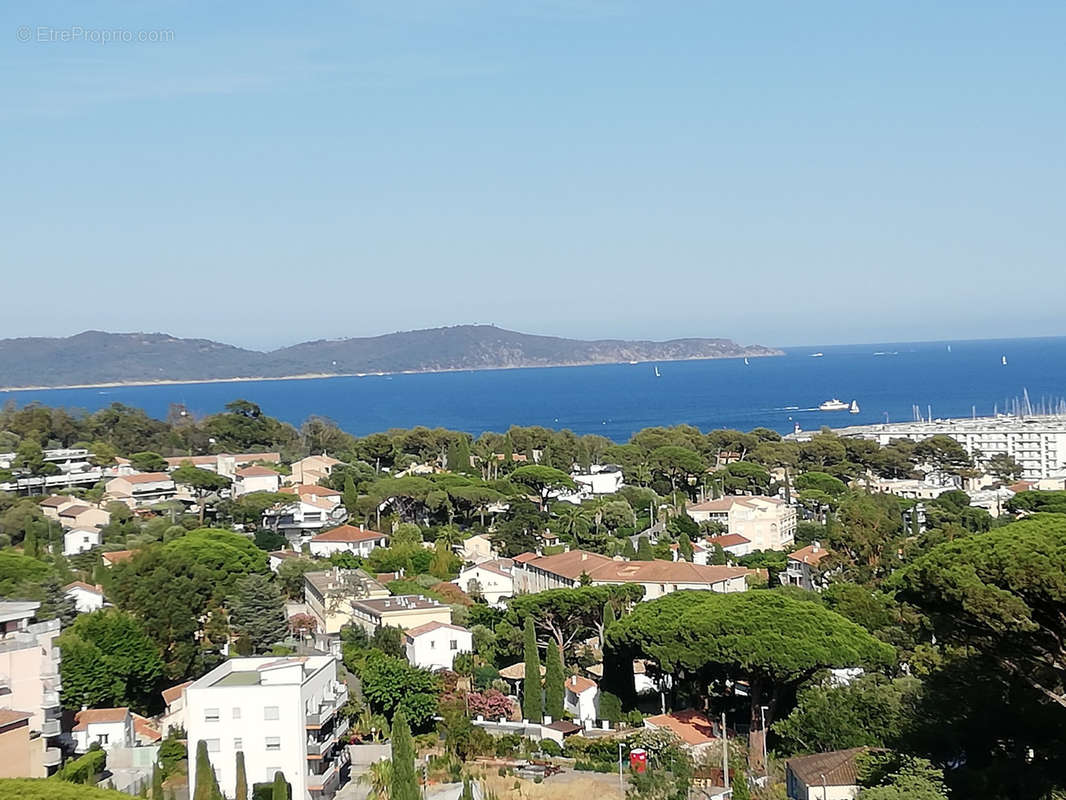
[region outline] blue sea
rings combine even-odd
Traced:
[[[1027,392],[1034,407],[1066,397],[1066,336],[1057,338],[794,347],[779,357],[673,362],[308,379],[0,392],[21,405],[32,402],[92,411],[118,401],[163,419],[171,403],[182,403],[196,416],[220,411],[226,403],[241,397],[259,404],[265,412],[298,426],[312,414],[330,418],[351,434],[364,435],[394,427],[437,426],[471,432],[504,431],[511,425],[536,425],[599,434],[621,442],[644,427],[687,423],[704,430],[725,427],[746,430],[762,425],[786,434],[798,423],[803,429],[912,419],[914,405],[935,418],[993,414]],[[834,397],[859,404],[860,414],[817,411],[818,404]]]

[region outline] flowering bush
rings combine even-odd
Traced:
[[[480,715],[488,719],[496,719],[503,717],[510,719],[514,711],[514,704],[507,696],[494,689],[490,689],[482,693],[475,692],[467,694],[467,706],[472,716]]]

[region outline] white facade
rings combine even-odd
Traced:
[[[101,532],[95,529],[81,528],[75,528],[64,533],[64,555],[69,556],[88,551],[101,544]]]
[[[309,541],[309,551],[312,556],[326,558],[336,553],[347,552],[360,557],[367,557],[376,547],[385,547],[387,539],[386,535],[378,532],[365,531],[346,525],[315,536]]]
[[[73,600],[78,613],[90,613],[102,609],[105,603],[105,597],[101,588],[80,582],[75,582],[64,587],[64,594]]]
[[[266,468],[249,467],[237,471],[232,488],[232,493],[234,497],[255,492],[277,492],[280,487],[281,475]]]
[[[573,716],[574,720],[595,720],[599,718],[599,689],[595,682],[579,676],[573,675],[565,681],[564,709]]]
[[[236,782],[236,752],[243,751],[248,784],[271,781],[279,770],[292,787],[293,800],[314,800],[332,797],[347,775],[348,753],[340,739],[348,726],[337,715],[347,699],[347,688],[336,680],[336,660],[331,656],[238,658],[226,662],[185,688],[185,708],[190,764],[194,763],[198,742],[205,741],[222,792],[232,798]],[[195,793],[195,770],[190,770],[189,796]]]
[[[1066,464],[1066,415],[1028,416],[1000,415],[995,417],[965,418],[846,427],[834,431],[838,436],[873,440],[884,446],[896,439],[907,438],[917,442],[936,435],[946,435],[959,442],[971,456],[978,450],[985,458],[997,454],[1010,455],[1023,467],[1023,478],[1039,478],[1058,474]],[[802,432],[785,437],[802,441],[809,438],[813,433]]]
[[[443,669],[452,670],[456,654],[473,651],[472,635],[469,630],[455,625],[432,622],[409,630],[406,634],[406,655],[409,662],[414,666],[434,671]]]
[[[479,593],[490,605],[497,605],[505,598],[512,597],[514,593],[514,580],[512,572],[513,565],[510,559],[494,559],[463,568],[453,582],[461,589],[469,594]]]
[[[336,505],[311,496],[269,509],[264,513],[263,526],[285,534],[291,537],[298,537],[304,534],[310,534],[323,528],[341,523],[347,518],[347,513],[343,505]]]
[[[715,500],[705,501],[688,507],[687,513],[696,522],[713,521],[724,523],[730,534],[738,534],[749,540],[753,550],[783,550],[793,543],[797,524],[796,509],[778,498],[759,496],[728,496]]]
[[[134,743],[134,732],[133,719],[128,708],[113,708],[109,709],[87,709],[75,714],[75,725],[71,733],[75,744],[75,752],[80,754],[88,751],[93,743],[99,743],[106,750],[116,747],[132,747]]]

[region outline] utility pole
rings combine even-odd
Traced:
[[[622,758],[623,742],[618,742],[618,765],[619,787],[620,795],[623,799],[625,796],[624,782],[623,773]]]

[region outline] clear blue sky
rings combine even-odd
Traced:
[[[725,336],[765,345],[1066,334],[1066,122],[1064,2],[690,2],[606,0],[392,0],[341,3],[85,2],[6,3],[0,13],[0,261],[5,299],[0,336],[63,335],[86,329],[163,331],[257,347],[465,322],[489,322],[524,331],[587,337]],[[38,41],[77,27],[87,31],[172,31],[171,41],[156,43]]]

